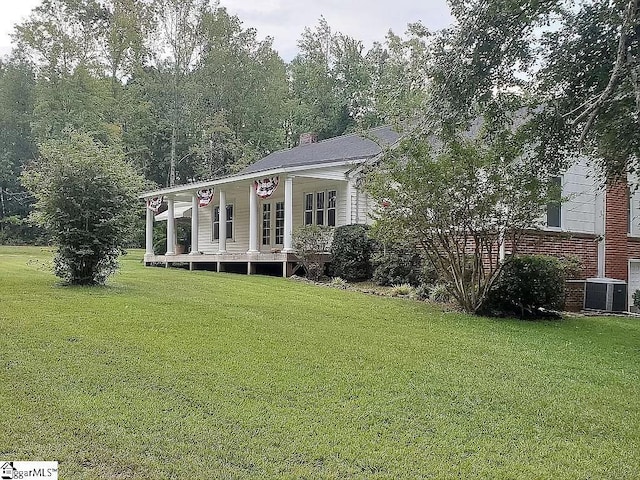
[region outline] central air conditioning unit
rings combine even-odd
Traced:
[[[627,299],[627,285],[625,281],[609,278],[591,278],[586,280],[584,303],[584,308],[588,309],[615,312],[621,312],[626,311],[627,307],[626,303]]]

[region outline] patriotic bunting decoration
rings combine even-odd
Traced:
[[[265,199],[271,197],[276,190],[279,183],[279,177],[275,176],[277,177],[266,178],[262,180],[258,180],[254,182],[255,186],[256,193],[260,198]]]
[[[158,196],[147,200],[147,208],[157,214],[162,204],[164,199],[163,196]]]
[[[202,189],[197,192],[197,195],[199,207],[205,207],[209,205],[213,199],[214,193],[214,189],[212,188],[208,188],[210,189]]]

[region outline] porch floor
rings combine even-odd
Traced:
[[[245,273],[250,274],[261,273],[260,270],[264,270],[270,266],[281,268],[282,276],[287,277],[292,276],[299,261],[294,253],[263,253],[239,253],[205,254],[145,255],[144,260],[145,266],[159,266],[163,267],[180,266],[188,266],[190,270],[205,269],[211,269],[217,272],[229,271],[235,273]],[[246,270],[242,267],[244,263]]]

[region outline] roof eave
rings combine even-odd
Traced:
[[[304,165],[285,167],[277,167],[267,170],[235,175],[207,181],[197,182],[145,192],[139,195],[139,199],[146,199],[162,195],[169,195],[191,191],[196,191],[200,189],[242,181],[255,179],[264,176],[269,176],[289,173],[293,173],[305,170],[311,170],[319,168],[330,168],[336,166],[348,165],[365,161],[372,156],[367,156],[340,160],[335,162],[310,164]]]

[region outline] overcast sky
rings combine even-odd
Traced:
[[[372,0],[221,0],[221,4],[242,20],[245,28],[252,27],[257,28],[259,39],[268,36],[274,37],[274,47],[286,61],[291,60],[297,51],[296,43],[305,26],[314,27],[322,14],[332,28],[364,42],[368,49],[374,40],[382,41],[390,28],[397,34],[404,34],[407,23],[420,21],[431,30],[437,30],[450,24],[451,20],[446,0],[396,0],[392,1]],[[19,23],[27,17],[32,8],[39,4],[41,0],[0,0],[0,55],[6,55],[10,50],[10,35],[15,24]]]

